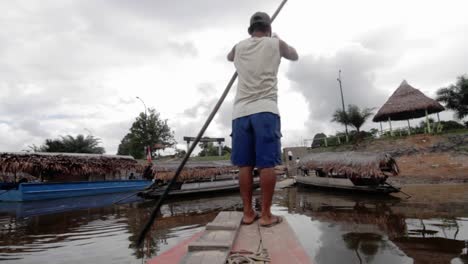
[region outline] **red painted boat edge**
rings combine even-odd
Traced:
[[[188,244],[194,241],[200,237],[204,232],[204,230],[203,230],[194,234],[194,235],[187,239],[179,243],[175,246],[164,252],[162,254],[151,259],[146,262],[148,264],[168,264],[179,263],[182,259],[188,252]]]

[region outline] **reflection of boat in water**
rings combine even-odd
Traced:
[[[306,156],[302,159],[299,168],[300,174],[296,178],[297,183],[307,186],[338,189],[352,191],[387,194],[401,191],[400,189],[385,182],[390,175],[394,176],[398,174],[398,168],[396,162],[390,155],[386,154],[347,152],[340,152],[338,153],[313,153]]]
[[[384,263],[383,260],[390,250],[395,255],[413,258],[414,263],[465,263],[453,261],[463,258],[464,241],[468,240],[468,218],[453,216],[460,215],[466,215],[467,209],[458,209],[456,204],[442,204],[453,209],[448,213],[439,209],[439,205],[427,206],[416,201],[406,200],[383,196],[364,195],[358,196],[342,192],[333,194],[329,192],[321,192],[313,191],[309,188],[285,189],[282,203],[296,214],[310,217],[313,223],[307,223],[307,226],[314,225],[318,222],[324,230],[320,244],[324,248],[329,248],[340,244],[335,238],[329,239],[334,232],[339,234],[345,247],[353,252],[358,262],[362,258],[362,263],[366,263],[365,259],[375,257],[375,263]],[[331,251],[323,250],[323,255],[334,253]],[[402,263],[406,261],[402,261],[384,262],[387,263]],[[461,206],[466,203],[460,202]]]
[[[451,261],[459,255],[460,255],[464,246],[464,241],[447,238],[437,237],[402,237],[393,239],[394,243],[409,256],[419,261],[416,263],[455,263]],[[467,263],[465,262],[457,262],[460,263]]]
[[[126,193],[113,193],[110,194],[87,196],[66,198],[62,199],[56,199],[25,202],[14,202],[2,203],[0,213],[5,213],[13,215],[19,218],[58,213],[85,209],[107,207],[112,205],[116,201],[129,195]],[[143,200],[140,197],[130,197],[124,201],[128,203]]]
[[[239,190],[239,184],[237,179],[226,179],[212,180],[192,182],[187,182],[177,183],[169,193],[170,196],[183,196],[205,194],[209,194],[224,193]],[[157,198],[163,194],[165,190],[167,185],[163,185],[157,186],[157,185],[149,189],[143,191],[138,194],[141,198],[142,197],[149,199]],[[254,188],[259,188],[259,180],[256,176],[254,179]]]

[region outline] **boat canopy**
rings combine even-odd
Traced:
[[[70,178],[83,175],[106,175],[113,174],[122,170],[134,171],[138,171],[142,169],[138,163],[133,157],[129,156],[94,154],[60,153],[37,153],[15,152],[0,153],[0,173],[6,174],[9,173],[15,174],[20,173],[25,173],[37,177],[53,177],[57,175],[65,175]]]
[[[323,152],[321,153],[311,153],[302,158],[299,165],[302,169],[316,170],[320,170],[328,174],[332,174],[341,175],[349,177],[362,177],[366,178],[379,177],[385,177],[387,172],[394,176],[398,175],[399,169],[395,160],[390,154],[382,153],[360,152]]]

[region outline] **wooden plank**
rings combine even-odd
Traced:
[[[218,214],[214,221],[209,224],[203,234],[195,241],[188,244],[188,251],[187,253],[180,263],[189,264],[207,263],[220,264],[224,264],[230,252],[238,233],[241,221],[243,216],[242,212],[237,212],[223,211]]]
[[[217,263],[222,264],[226,261],[226,254],[224,251],[212,250],[204,250],[206,251],[191,252],[187,255],[185,259],[183,259],[181,263],[188,264],[206,264],[210,263],[217,264]]]
[[[310,258],[303,248],[286,220],[281,223],[281,224],[268,228],[258,226],[258,222],[252,225],[242,225],[239,231],[238,237],[235,242],[232,251],[239,251],[257,252],[260,245],[260,240],[262,241],[262,245],[267,251],[271,260],[270,264],[281,264],[285,263],[292,264],[304,264],[312,263]]]
[[[228,230],[230,231],[222,230],[206,230],[202,236],[196,241],[189,244],[188,248],[189,252],[193,251],[210,250],[229,250],[231,247],[237,233],[237,229],[235,230]]]
[[[259,227],[258,221],[251,225],[243,225],[239,226],[237,237],[231,249],[229,250],[205,250],[188,252],[188,245],[194,243],[200,239],[206,231],[196,234],[188,240],[178,245],[174,248],[147,262],[151,264],[177,263],[192,264],[206,263],[215,264],[224,264],[228,255],[232,251],[244,251],[257,252],[262,237],[263,247],[267,249],[272,264],[281,264],[285,263],[292,264],[301,264],[312,263],[309,257],[298,241],[293,231],[285,219],[283,223],[269,228]],[[217,222],[231,219],[237,216],[240,222],[243,213],[234,212],[227,214],[224,212],[212,222]]]
[[[239,227],[243,216],[242,212],[226,211],[221,211],[214,220],[207,225],[206,229],[209,230],[237,230]]]

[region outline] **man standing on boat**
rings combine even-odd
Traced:
[[[228,60],[234,62],[238,75],[238,85],[233,110],[232,133],[232,153],[231,157],[232,163],[240,168],[239,181],[244,208],[244,216],[242,220],[244,224],[252,224],[258,217],[252,206],[253,179],[252,172],[255,166],[260,172],[260,183],[262,195],[262,210],[260,220],[260,226],[271,226],[281,222],[281,218],[272,214],[270,209],[276,181],[276,176],[273,168],[281,163],[281,143],[280,118],[277,103],[277,75],[281,57],[294,61],[298,60],[298,55],[295,49],[276,36],[272,37],[271,20],[267,13],[257,12],[251,17],[248,31],[251,37],[236,44],[227,56]]]

